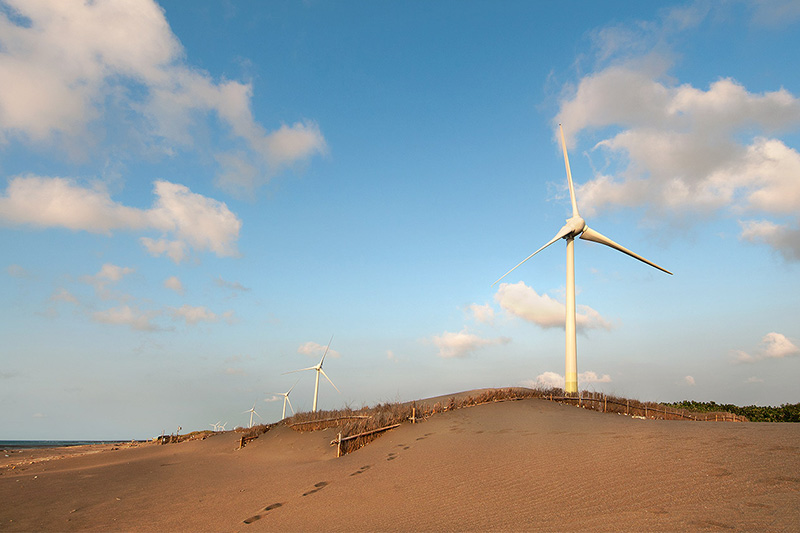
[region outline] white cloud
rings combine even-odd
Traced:
[[[27,224],[43,228],[60,227],[110,235],[113,230],[145,231],[150,230],[160,231],[164,236],[158,241],[145,237],[141,241],[152,255],[168,254],[176,263],[183,259],[186,246],[198,250],[208,250],[219,256],[233,256],[238,254],[236,243],[242,222],[230,211],[225,203],[192,192],[185,186],[164,181],[154,182],[155,200],[153,206],[146,210],[124,206],[112,200],[107,190],[101,185],[84,187],[69,179],[31,176],[19,176],[11,179],[4,196],[0,196],[0,220],[13,224]],[[168,242],[165,236],[171,236],[175,241]]]
[[[321,345],[312,341],[310,341],[298,346],[297,353],[321,358],[327,347],[326,345]],[[327,357],[339,358],[340,354],[338,351],[328,348]]]
[[[688,375],[683,378],[684,383],[690,386],[694,386],[696,383],[694,377],[690,375]]]
[[[443,358],[460,358],[464,357],[480,348],[491,345],[510,343],[510,339],[502,337],[491,339],[485,339],[470,333],[465,329],[457,333],[449,332],[445,332],[441,335],[433,336],[432,341],[439,350],[438,355]]]
[[[169,289],[179,294],[184,294],[184,287],[182,283],[179,278],[175,276],[171,276],[165,280],[163,284],[165,288]]]
[[[492,324],[494,321],[494,309],[488,304],[481,305],[473,303],[468,306],[468,308],[471,313],[474,320],[481,323],[488,324]]]
[[[396,356],[392,350],[387,350],[386,352],[388,361],[397,362],[398,360],[397,356]]]
[[[16,264],[12,264],[7,267],[7,271],[8,275],[15,278],[26,279],[32,277],[30,272],[21,266]]]
[[[128,267],[122,267],[106,262],[96,274],[84,276],[81,279],[83,282],[93,286],[97,295],[104,299],[110,299],[114,297],[107,287],[114,284],[119,281],[125,276],[133,273],[135,269]]]
[[[743,363],[753,363],[765,359],[782,359],[800,355],[800,348],[784,335],[776,332],[770,332],[763,337],[757,351],[753,355],[743,350],[735,350],[730,353],[735,361]]]
[[[184,320],[187,324],[192,325],[202,322],[215,322],[219,320],[219,316],[204,306],[192,306],[185,304],[179,308],[171,308],[170,313],[174,319]]]
[[[578,381],[585,384],[588,383],[608,383],[612,381],[612,380],[609,374],[598,375],[598,374],[592,371],[587,371],[578,374]]]
[[[789,260],[800,260],[800,233],[797,214],[800,210],[800,152],[776,137],[780,132],[796,130],[800,123],[800,100],[784,88],[758,93],[752,92],[732,78],[720,78],[704,89],[667,80],[670,63],[664,56],[642,51],[639,56],[586,75],[562,101],[556,121],[562,123],[570,146],[581,132],[592,131],[601,138],[590,154],[600,153],[607,163],[590,180],[576,184],[582,212],[589,215],[602,209],[622,207],[639,207],[683,221],[693,214],[700,218],[716,213],[739,216],[747,214],[763,217],[793,217],[792,227],[778,221],[760,220],[744,222],[742,238],[765,243],[779,251]],[[622,54],[623,44],[629,41],[624,31],[611,29],[598,38],[600,56]],[[666,22],[655,31],[667,31]],[[639,30],[629,29],[635,37]]]
[[[524,386],[532,388],[563,388],[565,384],[565,377],[555,372],[548,371],[539,375],[533,380],[525,380],[522,382]],[[610,383],[612,380],[609,374],[598,375],[595,371],[587,371],[578,374],[578,384],[583,385],[591,383]]]
[[[220,287],[235,291],[243,292],[247,292],[251,290],[251,289],[242,285],[241,283],[233,281],[227,281],[220,277],[215,280],[215,284]]]
[[[739,222],[742,230],[740,237],[744,240],[752,242],[762,242],[770,246],[781,253],[786,260],[793,261],[800,261],[800,229],[797,225],[779,224],[766,220],[750,220]]]
[[[745,380],[745,383],[762,383],[765,381],[764,380],[755,376],[751,376]]]
[[[535,380],[528,380],[525,382],[527,387],[534,388],[563,388],[565,383],[564,377],[554,372],[547,371],[537,376]]]
[[[524,320],[538,325],[544,328],[558,327],[563,328],[565,324],[566,311],[565,304],[561,303],[546,295],[541,295],[521,281],[515,284],[501,283],[494,298],[505,311]],[[579,329],[610,329],[612,325],[596,311],[588,306],[578,304],[576,315],[576,324]]]
[[[78,299],[68,290],[62,287],[63,288],[56,289],[50,296],[49,300],[55,302],[66,302],[78,305],[79,303]]]
[[[240,174],[241,167],[222,157],[219,181],[221,185],[252,189],[265,181],[278,169],[326,151],[326,143],[316,124],[311,121],[300,122],[269,132],[256,122],[251,110],[252,85],[229,80],[215,82],[209,74],[187,64],[183,48],[171,30],[161,7],[151,0],[132,2],[51,2],[44,0],[7,0],[8,11],[0,11],[0,79],[14,81],[0,85],[0,143],[13,136],[36,142],[53,142],[75,157],[97,142],[90,132],[109,115],[126,113],[133,136],[168,154],[178,148],[192,147],[195,131],[207,120],[217,119],[230,130],[230,142],[246,149],[245,158],[252,169]]]
[[[141,311],[137,308],[124,305],[118,307],[92,313],[92,319],[97,322],[114,325],[126,325],[135,330],[142,331],[156,331],[162,329],[151,321],[162,313],[159,311]]]

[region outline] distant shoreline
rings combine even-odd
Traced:
[[[4,450],[8,451],[13,450],[54,448],[93,445],[121,443],[132,441],[118,440],[0,440],[0,450]],[[143,442],[139,441],[134,440],[134,442]]]

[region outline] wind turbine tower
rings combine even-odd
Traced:
[[[279,394],[284,397],[283,408],[282,419],[286,418],[285,413],[287,402],[293,414],[294,412],[293,408],[289,399],[289,395],[295,386],[296,386],[297,382],[286,392],[284,393],[276,393],[274,394]]]
[[[565,393],[575,395],[578,391],[576,320],[574,253],[574,241],[575,237],[599,243],[615,249],[668,274],[673,274],[669,271],[631,251],[587,226],[585,220],[580,216],[574,189],[564,136],[563,129],[559,123],[560,135],[564,158],[572,208],[572,216],[553,238],[543,246],[531,254],[492,284],[493,286],[513,271],[542,250],[561,239],[566,239],[566,300],[565,335],[566,339],[565,354]]]
[[[333,338],[332,336],[327,347],[326,348],[320,361],[317,365],[310,367],[284,373],[285,374],[300,372],[308,370],[316,370],[316,378],[313,402],[312,412],[316,412],[317,408],[318,395],[320,376],[321,373],[337,391],[341,393],[339,390],[326,374],[322,368],[323,364]],[[288,392],[286,397],[288,400]]]
[[[259,414],[255,411],[255,403],[257,402],[254,402],[253,407],[249,410],[243,412],[246,413],[250,413],[249,428],[252,428],[253,424],[253,416],[254,414],[260,418],[261,418]]]

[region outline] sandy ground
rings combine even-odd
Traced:
[[[335,436],[335,429],[303,434],[279,426],[237,451],[239,435],[231,432],[178,444],[72,450],[60,458],[61,451],[45,450],[0,460],[0,530],[17,531],[493,531],[719,531],[800,531],[800,424],[715,423],[645,420],[595,412],[535,399],[488,404],[439,414],[419,424],[403,424],[362,449],[338,459],[329,443]]]

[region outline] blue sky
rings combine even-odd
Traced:
[[[800,369],[797,293],[800,256],[800,73],[787,58],[799,45],[800,8],[796,2],[326,2],[52,2],[0,1],[0,347],[1,439],[144,439],[175,428],[202,429],[217,421],[246,425],[252,404],[266,422],[280,418],[283,393],[301,377],[290,398],[296,409],[311,409],[313,373],[282,374],[316,364],[334,334],[325,369],[342,394],[323,381],[320,388],[321,409],[420,398],[481,387],[563,384],[565,259],[564,243],[556,243],[492,288],[493,281],[552,237],[571,213],[556,125],[563,122],[580,210],[591,227],[675,273],[671,277],[608,248],[585,241],[576,242],[580,388],[657,401],[693,399],[744,404],[795,403]]]

